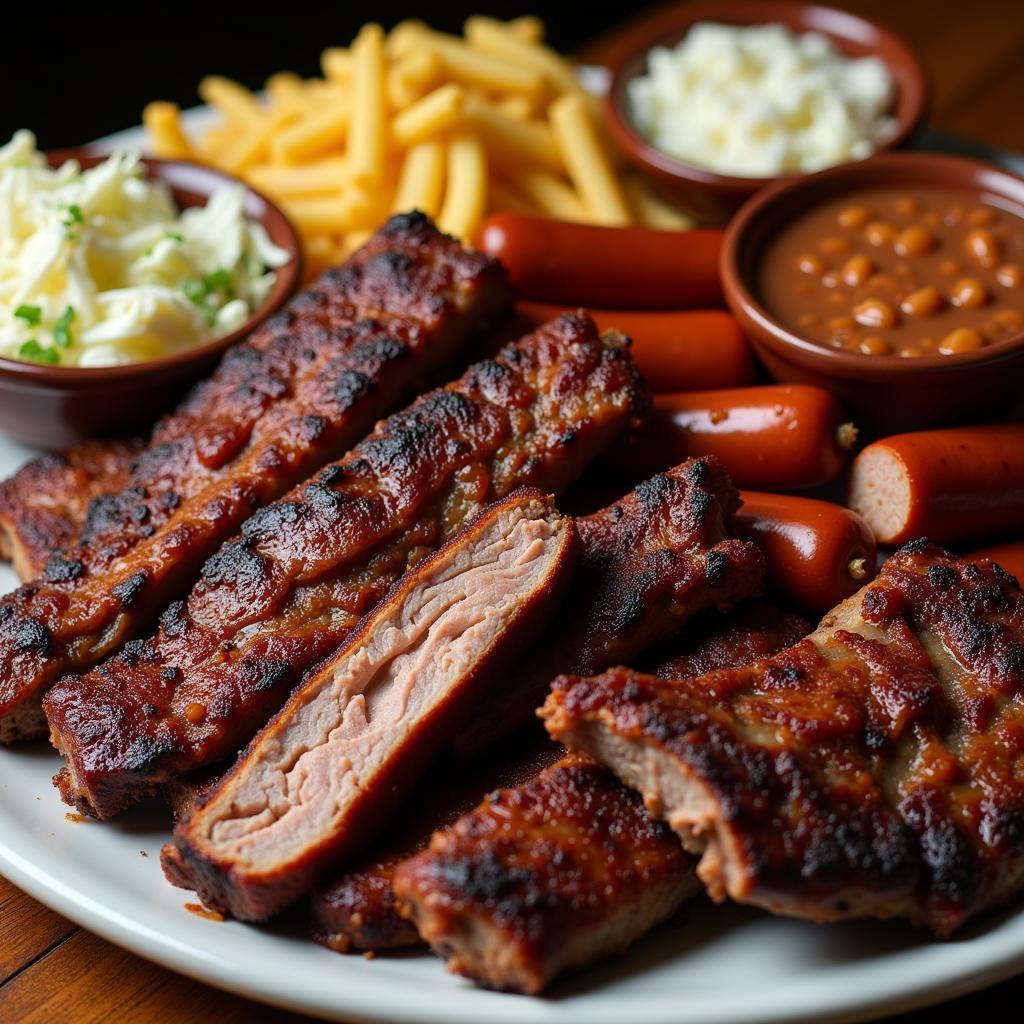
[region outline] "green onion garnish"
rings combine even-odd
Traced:
[[[176,232],[167,232],[165,237],[176,242],[180,243],[184,243],[184,237],[180,234]]]
[[[59,347],[66,348],[70,346],[72,342],[70,331],[70,326],[75,316],[75,311],[70,304],[56,321],[52,332],[55,344]]]
[[[23,320],[29,325],[34,326],[40,323],[42,312],[41,307],[32,305],[23,304],[18,306],[14,313],[15,317]]]
[[[230,293],[232,286],[232,279],[230,274],[225,268],[220,268],[205,276],[204,283],[206,284],[208,291],[220,290]]]
[[[56,349],[41,346],[36,339],[29,339],[20,346],[19,355],[23,358],[46,364],[55,365],[60,362],[60,357]]]
[[[186,278],[180,282],[179,286],[188,299],[196,305],[203,305],[209,291],[206,285],[202,280],[195,278]]]

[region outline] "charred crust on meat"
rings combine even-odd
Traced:
[[[728,558],[720,551],[710,550],[705,557],[705,577],[710,585],[718,586],[727,579]]]
[[[123,609],[129,609],[134,605],[146,587],[149,580],[149,574],[147,570],[140,570],[118,584],[111,588],[111,592],[120,602]]]
[[[941,589],[947,589],[951,587],[956,583],[957,579],[956,573],[947,565],[930,565],[926,570],[929,581],[934,586]]]
[[[248,689],[253,692],[260,692],[274,689],[291,676],[291,668],[289,663],[262,658],[245,657],[240,661],[240,670],[244,681]]]
[[[41,656],[47,653],[51,645],[51,633],[44,623],[32,616],[16,620],[14,625],[11,646],[13,651],[17,653],[31,653]]]
[[[180,679],[182,675],[181,669],[176,666],[165,666],[161,671],[161,678],[165,681],[170,682],[174,682]]]
[[[49,558],[44,567],[41,575],[42,579],[49,583],[69,583],[80,579],[84,573],[84,565],[82,561],[59,554],[54,554]]]
[[[125,665],[134,666],[142,662],[149,661],[155,657],[155,651],[151,640],[143,639],[136,639],[126,643],[119,658]]]
[[[207,560],[201,571],[202,578],[209,587],[230,583],[242,589],[267,578],[267,564],[264,559],[251,550],[249,537],[239,541],[229,542],[218,552]]]
[[[159,621],[161,630],[170,637],[179,637],[184,634],[188,626],[185,601],[178,600],[171,603],[161,615]]]
[[[898,553],[908,555],[913,555],[922,554],[928,550],[932,543],[927,538],[921,537],[907,543],[899,549]]]

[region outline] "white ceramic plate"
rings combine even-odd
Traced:
[[[697,900],[679,922],[662,928],[637,945],[628,957],[602,965],[558,987],[549,998],[535,999],[485,992],[447,974],[439,961],[422,953],[366,960],[330,953],[305,939],[299,927],[257,928],[209,921],[185,910],[188,895],[167,885],[159,869],[159,850],[169,833],[168,812],[155,802],[109,824],[70,821],[49,779],[59,764],[51,748],[41,743],[30,748],[0,749],[0,872],[42,902],[86,928],[142,956],[213,985],[286,1008],[335,1020],[440,1024],[655,1024],[823,1021],[847,1021],[896,1012],[962,994],[1024,970],[1024,909],[1007,913],[949,943],[936,943],[902,925],[867,922],[821,928],[729,906],[717,907]],[[31,453],[0,438],[0,478],[6,477]],[[12,572],[0,566],[0,594],[16,585]],[[139,144],[138,131],[116,137],[120,144]]]

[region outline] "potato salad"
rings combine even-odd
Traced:
[[[0,151],[0,356],[52,365],[92,368],[146,361],[172,354],[237,329],[264,303],[272,287],[276,269],[289,261],[291,255],[273,244],[262,226],[245,218],[243,186],[227,187],[213,195],[206,206],[178,210],[167,186],[147,178],[138,152],[118,152],[86,171],[73,160],[51,169],[30,131],[19,131]]]

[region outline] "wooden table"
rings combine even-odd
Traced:
[[[114,947],[56,915],[0,878],[0,1021],[11,1024],[87,1024],[111,1021],[218,1024],[304,1021],[308,1019],[268,1009],[180,977]],[[932,0],[849,0],[836,5],[885,20],[915,43],[931,70],[934,100],[931,121],[938,127],[1024,153],[1024,121],[1019,112],[1024,91],[1024,3],[1020,0],[973,0],[969,3],[936,3]],[[944,1010],[969,1013],[976,1020],[1024,1003],[1024,978],[945,1005]],[[596,40],[582,52],[585,59],[598,60],[609,39]],[[893,1018],[903,1024],[923,1024],[932,1017],[930,1011]]]

